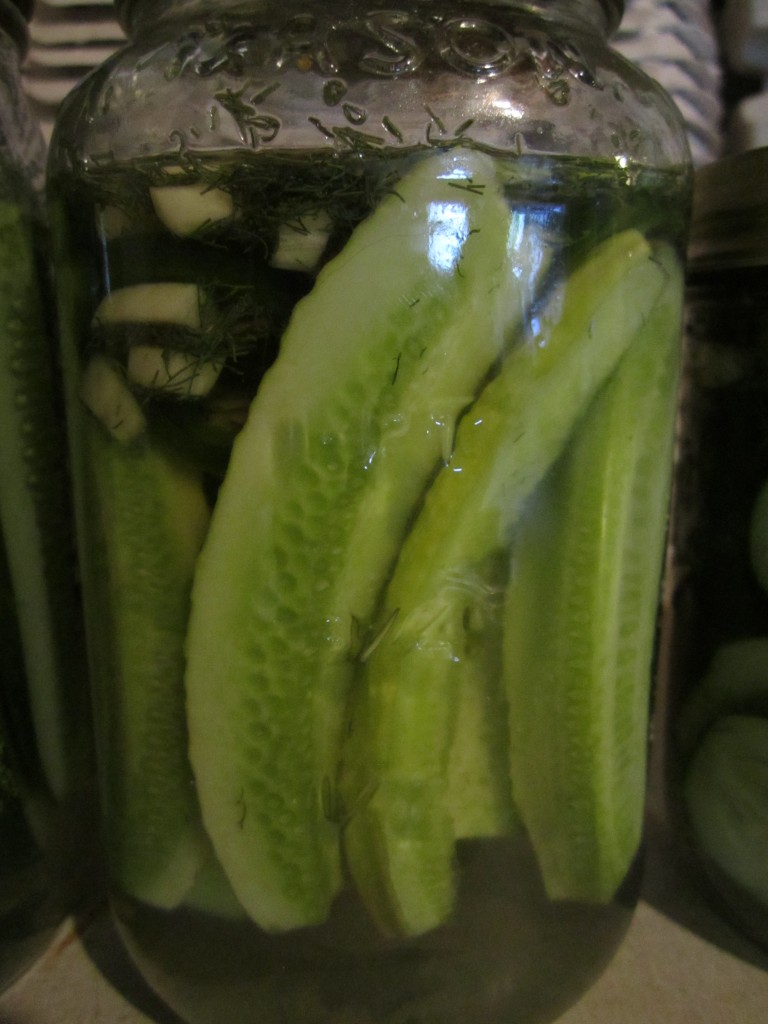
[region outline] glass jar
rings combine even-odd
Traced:
[[[626,929],[637,896],[650,674],[668,490],[690,172],[684,130],[671,100],[605,44],[620,15],[614,2],[412,2],[375,9],[353,0],[326,3],[206,3],[122,3],[118,7],[132,41],[70,96],[58,118],[49,170],[62,327],[115,917],[132,955],[157,991],[189,1022],[543,1021],[564,1010],[599,974]]]
[[[669,692],[668,778],[670,813],[682,849],[698,867],[699,881],[718,907],[753,938],[768,945],[768,763],[768,456],[768,191],[768,148],[720,160],[696,172],[687,292],[686,351],[682,388],[680,437],[671,538],[670,602],[665,627],[668,662],[665,685]]]
[[[45,160],[45,144],[20,88],[19,65],[27,40],[26,19],[31,5],[0,0],[0,989],[4,988],[41,953],[54,930],[85,896],[81,884],[92,862],[84,842],[91,726],[85,679],[85,649],[78,591],[62,400],[56,367],[51,290],[42,209]]]

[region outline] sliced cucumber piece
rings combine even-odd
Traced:
[[[447,784],[447,805],[455,840],[509,836],[519,828],[520,820],[513,801],[509,777],[508,754],[508,715],[506,703],[500,691],[501,677],[487,675],[487,662],[481,657],[471,663],[472,670],[464,673],[459,690],[455,729],[449,758]]]
[[[768,637],[754,637],[736,640],[722,646],[715,652],[704,676],[685,701],[675,725],[678,744],[684,757],[690,756],[702,735],[716,719],[725,714],[759,714],[768,718]]]
[[[483,597],[466,610],[463,626],[465,634],[464,658],[458,690],[455,729],[449,755],[447,781],[447,804],[456,839],[500,836],[512,833],[521,823],[512,799],[509,766],[509,729],[507,704],[503,686],[502,619],[504,581],[496,569],[501,556],[491,559],[494,571],[482,574]]]
[[[524,288],[513,272],[518,268],[526,284],[544,262],[538,230],[514,234],[492,161],[482,154],[457,150],[424,159],[355,231],[343,251],[323,268],[311,293],[296,306],[276,362],[265,377],[234,449],[196,576],[189,633],[187,687],[192,756],[207,830],[239,899],[262,928],[279,930],[322,922],[341,883],[338,824],[333,793],[348,689],[373,609],[415,502],[449,446],[456,420],[503,349],[524,305]]]
[[[220,918],[248,921],[248,917],[235,895],[224,872],[215,857],[210,847],[208,856],[195,877],[194,884],[185,897],[183,903],[184,908]]]
[[[356,705],[345,755],[343,794],[350,815],[344,835],[349,866],[364,900],[384,929],[414,935],[440,924],[451,912],[454,897],[452,864],[455,830],[446,788],[460,692],[467,674],[474,673],[466,628],[467,616],[482,614],[487,599],[479,569],[485,558],[507,545],[509,534],[531,493],[562,450],[579,416],[612,370],[657,301],[667,275],[638,231],[627,231],[605,242],[575,271],[539,319],[542,335],[524,340],[507,356],[500,374],[488,384],[461,421],[452,458],[427,493],[422,510],[404,544],[384,602],[381,621],[392,624],[367,661],[364,684]]]
[[[95,692],[110,867],[118,884],[135,898],[166,908],[177,905],[190,889],[209,849],[199,816],[191,768],[188,759],[183,679],[184,659],[183,646],[193,568],[210,517],[199,479],[144,443],[116,444],[94,420],[85,424],[90,474],[86,495],[88,515],[92,517],[91,548],[83,554],[90,582],[87,611],[95,668]]]
[[[728,715],[717,720],[703,737],[690,764],[685,781],[686,806],[692,831],[700,849],[727,876],[742,886],[751,897],[768,906],[768,749],[768,719],[741,715]]]
[[[25,659],[12,584],[4,541],[0,541],[0,818],[9,803],[16,802],[21,794],[20,779],[30,784],[40,773],[34,730],[29,714]]]
[[[567,450],[532,500],[514,540],[506,616],[505,676],[510,709],[513,794],[537,855],[549,898],[603,902],[610,900],[626,875],[640,843],[644,804],[648,712],[659,586],[666,527],[676,389],[682,277],[674,256],[664,249],[652,258],[665,282],[661,298],[640,289],[624,293],[624,315],[615,326],[631,344],[618,369],[591,406]]]
[[[63,412],[53,370],[51,339],[45,314],[47,297],[38,273],[31,228],[19,206],[2,202],[0,211],[0,313],[0,522],[13,594],[13,606],[18,625],[37,750],[48,785],[55,795],[62,797],[73,783],[74,762],[80,758],[80,751],[72,751],[67,708],[78,704],[78,694],[72,691],[72,682],[82,679],[84,664],[77,592],[66,449],[63,438]]]

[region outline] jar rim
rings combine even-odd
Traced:
[[[248,0],[150,0],[113,0],[116,16],[122,27],[129,34],[137,26],[136,9],[143,4],[152,10],[152,22],[160,21],[171,8],[176,8],[181,12],[194,7],[207,5],[212,9],[230,8],[234,11],[241,10],[248,5]],[[625,12],[625,0],[477,0],[477,2],[497,6],[517,6],[530,14],[541,13],[551,7],[568,5],[578,8],[599,8],[603,17],[603,28],[607,37],[611,37],[619,26]],[[252,5],[257,7],[261,5],[262,0],[251,0]],[[32,0],[10,0],[22,4]],[[456,0],[460,5],[473,0]],[[310,5],[317,0],[309,0]]]

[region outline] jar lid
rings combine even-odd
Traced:
[[[768,264],[768,146],[721,159],[695,171],[692,217],[688,255],[692,268],[736,266],[754,266]]]

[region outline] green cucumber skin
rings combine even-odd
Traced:
[[[654,256],[666,277],[665,290],[656,305],[645,303],[641,327],[613,377],[593,403],[563,457],[533,499],[514,541],[505,630],[505,673],[511,728],[510,744],[513,794],[538,858],[549,898],[609,902],[625,877],[640,845],[644,804],[648,713],[658,598],[666,529],[676,389],[682,285],[678,264],[670,252]]]
[[[136,898],[167,909],[180,903],[192,885],[209,849],[200,819],[188,757],[183,678],[184,664],[183,648],[193,569],[210,517],[198,479],[144,442],[124,445],[113,441],[95,420],[83,423],[88,458],[87,510],[94,519],[85,564],[92,581],[87,608],[94,663],[94,695],[110,869],[119,888]]]
[[[277,360],[264,379],[235,447],[196,574],[189,632],[187,685],[192,758],[207,829],[238,897],[260,927],[276,931],[322,922],[342,881],[335,779],[347,696],[358,651],[369,642],[365,630],[414,505],[435,468],[450,449],[456,419],[505,345],[524,308],[523,288],[508,288],[516,260],[539,260],[538,247],[522,255],[507,246],[510,216],[499,189],[492,160],[478,153],[455,151],[423,160],[355,231],[343,251],[323,268],[311,293],[296,306]],[[436,225],[429,217],[437,202],[453,213],[453,226],[444,209]]]
[[[509,728],[507,707],[503,684],[503,611],[506,574],[499,571],[506,558],[497,554],[480,577],[484,586],[482,600],[473,606],[463,624],[465,644],[454,731],[449,755],[447,781],[447,802],[456,839],[510,835],[520,828],[521,823],[512,798],[509,768]]]
[[[740,639],[721,645],[714,654],[705,674],[685,700],[674,726],[675,738],[683,759],[689,758],[707,729],[720,717],[727,714],[754,714],[768,717],[768,637],[750,637]]]
[[[4,203],[0,204],[0,398],[0,517],[24,662],[25,693],[17,698],[29,702],[36,750],[45,784],[56,798],[62,798],[77,785],[81,763],[74,736],[82,734],[74,712],[83,710],[78,688],[84,679],[85,657],[75,573],[75,543],[71,526],[69,481],[66,470],[66,454],[62,442],[63,410],[54,377],[52,335],[45,314],[47,294],[34,251],[33,229],[20,205]]]
[[[639,321],[639,312],[621,327],[625,313],[633,308],[632,293],[652,299],[662,291],[664,273],[650,257],[650,248],[640,232],[630,229],[604,241],[552,299],[539,322],[539,335],[523,339],[506,360],[502,372],[488,384],[460,428],[450,466],[426,496],[423,510],[399,560],[397,583],[392,583],[390,607],[400,607],[399,592],[418,594],[420,586],[431,587],[431,580],[453,571],[457,565],[476,564],[494,550],[507,546],[509,532],[526,500],[563,447],[575,421],[621,357]],[[445,516],[446,507],[459,511],[457,516]],[[552,416],[541,415],[539,408],[552,409]],[[419,548],[412,557],[408,547]]]
[[[453,822],[445,790],[461,685],[472,664],[466,650],[465,614],[483,608],[481,563],[504,546],[530,495],[564,447],[577,419],[616,365],[664,287],[665,271],[653,260],[650,247],[638,231],[623,232],[602,244],[567,280],[564,293],[555,295],[542,319],[543,338],[526,339],[509,353],[500,373],[485,388],[460,425],[451,462],[437,477],[405,542],[384,601],[382,621],[392,623],[368,661],[360,695],[356,698],[342,779],[345,804],[351,812],[343,834],[350,870],[367,905],[383,930],[416,935],[443,922],[453,909]],[[400,807],[409,802],[408,832],[399,829]]]
[[[352,876],[380,932],[393,937],[422,934],[449,917],[455,898],[452,862],[457,839],[513,835],[522,826],[512,798],[509,769],[509,729],[502,680],[502,591],[495,571],[484,564],[463,580],[465,600],[457,603],[440,623],[430,623],[424,637],[429,665],[425,668],[422,647],[412,669],[413,651],[401,650],[399,686],[374,695],[366,686],[355,692],[342,776],[342,803],[348,816],[344,831],[345,852]],[[387,766],[372,770],[369,760],[371,750],[386,750]],[[434,746],[445,741],[445,754],[436,770]],[[488,563],[501,561],[497,553]]]
[[[768,718],[737,714],[725,714],[715,720],[704,734],[687,768],[683,789],[688,823],[705,867],[711,862],[728,878],[736,882],[750,899],[764,906],[768,904],[768,806]]]

